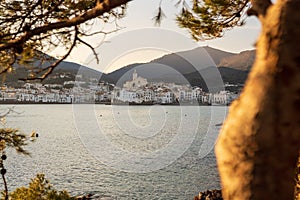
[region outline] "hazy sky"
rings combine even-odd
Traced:
[[[146,62],[152,60],[165,54],[191,49],[200,46],[208,46],[231,52],[238,52],[254,48],[254,44],[259,33],[260,27],[258,20],[253,17],[248,18],[246,26],[235,28],[226,32],[223,38],[206,41],[201,41],[197,43],[192,40],[186,29],[182,29],[178,27],[175,20],[177,9],[174,5],[177,2],[173,0],[163,0],[162,3],[163,10],[166,17],[162,22],[160,27],[155,26],[152,19],[157,12],[160,0],[134,0],[128,4],[127,15],[118,23],[123,29],[115,33],[108,35],[105,39],[106,42],[96,49],[100,56],[100,63],[97,64],[90,50],[86,47],[82,46],[78,46],[67,60],[78,63],[102,71],[108,72],[129,64],[139,62]],[[85,39],[95,46],[102,42],[102,36]],[[113,29],[114,25],[106,24],[105,30]],[[103,29],[103,24],[99,23],[98,27]],[[61,50],[52,52],[53,55]]]

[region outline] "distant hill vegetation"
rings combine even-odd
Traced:
[[[254,62],[255,58],[255,51],[253,50],[249,51],[244,51],[238,54],[227,57],[222,58],[218,64],[219,67],[226,67],[244,71],[249,71],[251,68]]]
[[[194,86],[199,86],[207,90],[214,85],[207,86],[207,81],[204,79],[214,79],[217,81],[221,76],[224,83],[243,85],[253,64],[255,57],[255,50],[244,51],[238,54],[224,51],[208,47],[201,47],[192,50],[165,55],[148,63],[140,64],[136,63],[136,64],[129,65],[106,75],[118,85],[120,85],[131,78],[132,70],[136,68],[139,75],[148,79],[148,81],[157,81],[174,82],[180,84],[188,83]]]
[[[41,52],[37,52],[36,58],[34,58],[32,62],[22,65],[18,64],[14,64],[12,72],[6,73],[0,75],[0,84],[5,84],[9,86],[15,87],[19,87],[23,85],[24,81],[19,80],[23,79],[29,76],[33,72],[37,71],[48,66],[52,63],[56,61],[56,59],[48,55]],[[80,70],[84,71],[84,75],[83,80],[87,80],[91,78],[99,79],[100,76],[102,81],[112,82],[112,80],[108,79],[105,75],[100,72],[73,62],[63,61],[57,66],[54,70],[46,79],[41,82],[44,84],[62,84],[66,81],[70,81],[75,80],[77,74]],[[41,57],[44,59],[43,63],[39,62]],[[31,82],[40,82],[40,80],[30,81]]]
[[[224,82],[232,84],[244,84],[255,58],[255,50],[244,51],[238,54],[232,53],[209,47],[201,47],[190,50],[166,55],[147,63],[137,63],[129,65],[108,74],[105,74],[90,68],[75,63],[63,61],[47,79],[42,82],[45,83],[54,83],[61,84],[65,81],[74,80],[79,69],[84,71],[84,75],[83,79],[93,78],[99,80],[105,81],[119,85],[121,85],[126,81],[131,79],[133,69],[137,69],[139,75],[146,78],[151,82],[156,82],[160,81],[169,82],[174,82],[178,84],[190,84],[194,86],[199,86],[207,90],[210,88],[214,87],[214,79],[217,83],[221,77]],[[17,80],[20,78],[24,78],[24,74],[28,73],[28,67],[20,66],[15,66],[13,72],[0,76],[1,82],[15,86],[23,83]],[[44,62],[43,66],[38,66],[39,61],[34,61],[35,68],[46,66],[48,64]],[[49,56],[50,60],[56,60]]]

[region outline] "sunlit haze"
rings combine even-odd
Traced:
[[[251,17],[248,18],[245,26],[235,28],[226,32],[222,38],[206,41],[201,41],[197,43],[191,39],[191,37],[186,29],[179,28],[175,20],[178,9],[173,5],[177,2],[169,1],[162,1],[162,7],[166,17],[162,22],[160,27],[155,26],[153,19],[157,11],[160,1],[156,0],[152,1],[136,1],[129,2],[127,12],[127,16],[118,21],[118,25],[124,29],[108,35],[103,43],[103,37],[97,36],[84,39],[94,46],[101,44],[96,50],[99,54],[100,62],[98,65],[90,49],[83,45],[79,45],[66,60],[73,62],[104,72],[110,72],[133,63],[144,63],[170,53],[183,51],[195,48],[201,46],[208,46],[226,51],[238,53],[245,50],[254,49],[254,45],[260,29],[260,25],[256,19]],[[104,30],[110,31],[116,28],[111,24],[105,24]],[[62,49],[58,49],[50,53],[55,56]],[[103,27],[103,24],[98,25]]]
[[[145,63],[157,58],[161,57],[162,55],[166,54],[166,52],[162,50],[156,49],[157,50],[149,49],[141,49],[139,50],[135,50],[131,52],[125,53],[127,54],[122,55],[114,60],[111,61],[103,71],[103,72],[108,73],[113,71],[123,66],[125,66],[134,63]]]

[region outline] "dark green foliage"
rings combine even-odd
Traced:
[[[4,187],[3,195],[3,199],[8,200],[8,188],[6,179],[5,175],[7,171],[4,165],[4,161],[8,158],[5,152],[6,148],[12,148],[16,150],[17,152],[25,155],[29,155],[29,151],[28,153],[24,148],[27,144],[27,142],[29,138],[25,135],[21,133],[18,129],[8,128],[5,127],[6,118],[11,112],[18,113],[13,108],[9,108],[5,113],[2,113],[1,117],[1,121],[4,128],[0,128],[0,151],[1,155],[0,166],[0,173],[3,181]],[[30,141],[34,141],[34,137],[32,137]]]
[[[0,172],[4,185],[4,190],[2,194],[1,200],[61,200],[71,200],[75,199],[69,195],[67,191],[58,191],[52,188],[52,186],[43,174],[38,174],[36,178],[32,179],[28,187],[24,187],[18,188],[14,191],[8,194],[8,189],[6,180],[5,175],[7,171],[4,166],[4,162],[7,158],[5,153],[5,149],[9,147],[15,149],[19,153],[29,155],[29,153],[24,148],[27,144],[29,137],[21,133],[20,133],[18,129],[6,128],[0,128],[0,150],[1,154],[0,167]],[[33,131],[30,137],[30,141],[34,141],[35,137],[38,137],[38,134]],[[15,112],[12,108],[2,116],[3,120],[10,112]]]
[[[7,158],[7,157],[4,153],[1,157],[2,160],[6,160]]]
[[[26,135],[19,133],[19,131],[18,129],[6,128],[1,128],[0,131],[0,150],[3,152],[6,147],[10,147],[15,149],[17,152],[28,155],[29,154],[23,147],[27,145],[28,137],[27,139]],[[5,159],[1,159],[4,160],[6,160]],[[6,156],[4,157],[6,158]],[[2,156],[3,158],[3,155]]]
[[[177,17],[177,21],[180,27],[184,28],[188,28],[192,36],[195,40],[212,39],[218,37],[222,37],[225,30],[229,29],[236,26],[244,25],[243,18],[249,6],[249,0],[193,0],[193,5],[191,10],[188,6],[183,6],[182,11]]]
[[[124,1],[116,8],[112,6],[111,9],[105,9],[103,5],[99,6],[102,1],[88,0],[80,0],[76,1],[72,0],[33,0],[0,0],[0,74],[13,71],[14,65],[24,66],[28,73],[24,74],[25,79],[45,79],[60,62],[48,60],[43,54],[38,54],[39,51],[46,52],[52,50],[57,47],[62,47],[66,51],[61,55],[56,55],[63,61],[78,43],[84,44],[90,48],[98,59],[93,46],[84,41],[82,37],[98,34],[106,35],[105,31],[96,31],[100,27],[92,28],[99,24],[103,24],[106,22],[112,22],[124,16],[125,14],[125,4],[128,1]],[[46,62],[51,63],[42,69],[37,69],[32,65],[33,57],[39,60],[41,65]],[[109,2],[106,2],[106,7],[111,6]],[[116,30],[118,29],[116,24]]]
[[[24,187],[18,188],[14,191],[9,194],[9,199],[14,200],[75,200],[75,198],[70,196],[67,191],[56,191],[45,177],[44,174],[39,174],[30,182],[28,187]],[[5,198],[3,194],[1,200],[2,200],[6,199]]]

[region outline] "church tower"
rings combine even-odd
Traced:
[[[138,76],[135,68],[134,70],[132,80],[136,80]]]

